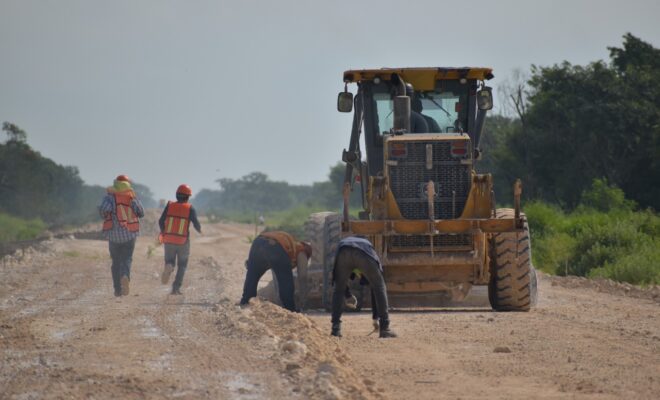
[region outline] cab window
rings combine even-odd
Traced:
[[[415,91],[415,95],[411,100],[411,112],[416,112],[422,115],[426,121],[431,133],[455,133],[467,131],[468,92],[467,85],[454,85],[455,82],[444,82],[444,86],[431,91]],[[388,134],[393,126],[393,91],[374,92],[373,97],[376,115],[373,121],[378,123],[378,131],[379,135]]]

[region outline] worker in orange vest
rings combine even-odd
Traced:
[[[177,272],[173,284],[171,294],[176,295],[182,295],[180,290],[186,270],[190,252],[189,226],[192,223],[197,232],[202,233],[195,209],[188,201],[192,193],[190,186],[183,184],[178,187],[176,194],[177,202],[168,202],[159,220],[159,224],[161,233],[159,237],[164,245],[164,251],[165,265],[161,278],[162,284],[168,284],[170,276],[176,264]]]
[[[294,288],[292,269],[300,265],[306,265],[312,253],[312,249],[309,243],[296,240],[292,235],[282,231],[262,232],[253,242],[246,263],[247,269],[243,292],[240,304],[247,304],[251,298],[256,297],[259,280],[268,269],[272,269],[278,284],[280,300],[285,308],[291,311],[295,311]]]
[[[112,261],[111,269],[115,296],[129,295],[130,272],[136,239],[139,235],[139,218],[144,217],[144,211],[142,206],[131,186],[130,179],[125,175],[119,175],[114,181],[112,186],[107,188],[107,192],[99,208],[100,214],[104,220],[102,229],[105,237],[109,242],[109,250]]]

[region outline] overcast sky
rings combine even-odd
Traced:
[[[180,183],[189,183],[195,192],[202,188],[218,188],[215,179],[222,177],[238,178],[252,171],[263,171],[273,179],[303,184],[324,180],[348,143],[351,117],[336,112],[336,94],[343,89],[342,72],[352,68],[416,66],[491,66],[495,71],[494,87],[518,68],[528,71],[530,64],[549,65],[566,60],[579,65],[608,57],[607,46],[621,46],[622,35],[628,31],[660,48],[659,0],[485,1],[274,1],[54,1],[0,0],[0,121],[11,121],[27,131],[29,144],[58,163],[77,166],[83,179],[90,184],[108,185],[117,174],[126,174],[151,188],[158,198],[169,198]]]

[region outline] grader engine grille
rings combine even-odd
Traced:
[[[471,178],[469,165],[460,164],[462,157],[451,156],[451,144],[448,140],[443,142],[405,142],[405,151],[399,151],[395,156],[393,151],[390,159],[397,162],[389,164],[390,187],[398,205],[403,217],[407,219],[428,219],[428,202],[425,187],[430,180],[434,181],[436,193],[434,203],[435,219],[454,219],[459,217],[463,211],[470,190]],[[427,155],[427,143],[432,145],[432,168],[428,170]],[[394,144],[400,147],[401,143]]]
[[[394,248],[406,248],[410,249],[417,248],[429,248],[431,245],[430,236],[422,235],[396,235],[391,237],[390,245]],[[447,234],[441,234],[439,235],[434,235],[433,242],[434,247],[453,247],[457,248],[470,247],[472,244],[472,234],[457,234],[453,235]]]

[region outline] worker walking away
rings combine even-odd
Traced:
[[[379,338],[389,338],[398,336],[390,328],[390,323],[388,313],[388,301],[382,267],[380,260],[371,243],[365,239],[353,236],[342,239],[339,243],[333,273],[334,286],[332,302],[332,328],[331,335],[341,337],[341,317],[343,310],[348,281],[354,269],[358,269],[369,283],[372,293],[372,310],[378,314],[379,324]]]
[[[251,298],[256,297],[259,280],[268,269],[272,269],[278,284],[280,300],[285,308],[291,311],[295,311],[294,290],[294,285],[292,269],[300,265],[307,265],[308,261],[312,254],[311,244],[305,242],[297,241],[293,236],[286,232],[280,231],[264,232],[255,238],[252,244],[246,264],[247,269],[243,292],[240,304],[247,304]]]
[[[113,186],[107,188],[107,192],[99,207],[100,216],[104,219],[102,230],[109,243],[109,250],[112,261],[111,270],[115,296],[125,296],[129,294],[129,287],[132,258],[136,240],[139,234],[139,218],[144,217],[144,210],[139,200],[132,189],[129,178],[125,175],[119,175],[114,181]]]
[[[191,222],[197,232],[201,234],[201,226],[198,220],[196,212],[192,205],[188,201],[192,193],[190,186],[183,184],[177,188],[176,195],[177,202],[167,202],[159,221],[160,233],[160,239],[164,244],[164,259],[165,263],[163,272],[161,276],[161,280],[163,284],[168,284],[170,276],[176,265],[177,271],[172,287],[171,295],[181,295],[180,287],[181,288],[190,253],[190,248],[189,227]]]

